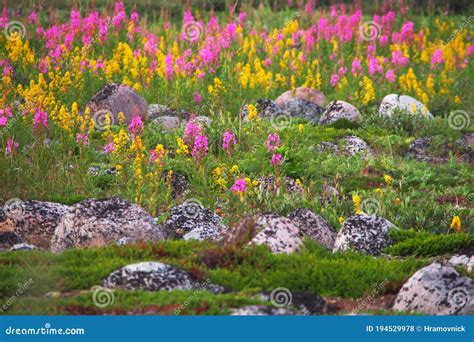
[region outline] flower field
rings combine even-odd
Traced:
[[[474,308],[473,266],[474,262],[473,188],[474,134],[472,120],[474,84],[472,15],[451,11],[448,5],[423,11],[404,2],[383,1],[378,7],[342,4],[322,5],[310,0],[272,6],[252,3],[228,4],[219,9],[194,5],[180,7],[178,14],[162,8],[159,16],[128,2],[55,8],[45,3],[22,9],[5,6],[0,17],[0,64],[2,75],[0,94],[0,213],[0,312],[10,314],[279,314],[300,314],[303,306],[311,314],[381,313],[462,314]],[[415,308],[399,289],[420,292],[410,282],[415,272],[456,273],[457,285],[445,284],[445,293],[427,295]],[[169,279],[170,266],[178,273],[178,286]]]

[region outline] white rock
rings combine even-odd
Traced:
[[[412,97],[405,95],[391,94],[384,97],[379,108],[379,115],[384,116],[391,116],[397,109],[402,111],[406,111],[413,114],[420,114],[425,116],[429,118],[433,118],[433,116],[425,105],[416,99]]]
[[[355,122],[361,119],[361,115],[359,111],[356,107],[349,103],[342,101],[333,101],[328,104],[319,121],[319,124],[324,125],[333,123],[341,119],[345,119],[352,122]]]

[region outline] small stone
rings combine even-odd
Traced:
[[[165,132],[173,131],[174,130],[179,128],[180,126],[180,121],[178,117],[174,116],[161,116],[152,120],[152,122],[159,126]]]
[[[279,308],[271,306],[261,305],[249,305],[244,307],[232,310],[231,316],[279,316],[298,315],[299,313],[295,310],[291,308]]]
[[[358,109],[352,105],[346,102],[342,101],[331,101],[325,109],[319,121],[319,124],[324,125],[333,123],[339,120],[344,119],[353,122],[359,121],[361,119],[361,115]]]
[[[19,244],[15,244],[12,248],[11,246],[10,251],[20,251],[33,250],[37,250],[38,248],[34,245],[29,244],[25,243],[21,243]]]
[[[164,223],[163,228],[168,239],[179,239],[183,238],[187,240],[194,239],[201,241],[205,240],[218,241],[222,240],[224,232],[228,229],[222,222],[222,219],[216,214],[209,209],[205,208],[196,201],[188,200],[180,205],[171,209],[170,214],[170,218]]]
[[[382,252],[384,248],[388,247],[392,242],[389,236],[389,231],[395,227],[391,222],[381,217],[370,215],[360,214],[362,215],[355,215],[347,219],[343,224],[337,235],[333,251],[340,251],[351,250],[372,255],[378,255]]]

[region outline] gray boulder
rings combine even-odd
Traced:
[[[307,237],[324,246],[329,249],[333,249],[337,234],[335,230],[319,215],[308,209],[304,208],[300,208],[291,212],[288,217],[299,229],[301,238]]]
[[[51,250],[54,252],[60,252],[68,248],[89,247],[98,247],[113,244],[118,240],[125,237],[129,242],[147,241],[149,240],[154,241],[163,239],[163,233],[150,214],[141,207],[124,199],[113,197],[105,199],[90,199],[82,201],[71,206],[66,214],[64,214],[55,231],[52,239]]]
[[[223,287],[207,282],[202,283],[198,281],[189,273],[176,267],[158,262],[139,262],[141,263],[132,264],[125,266],[113,272],[103,280],[103,286],[109,288],[117,288],[129,290],[161,291],[184,290],[207,290],[215,293],[219,293],[224,291]]]
[[[133,115],[138,115],[145,121],[147,117],[147,109],[148,105],[146,100],[142,97],[132,88],[124,84],[110,83],[100,89],[87,105],[90,109],[96,127],[101,128],[105,126],[105,117],[107,112],[113,116],[111,118],[112,124],[118,124],[119,122],[118,113],[123,112],[126,123],[130,123]]]
[[[322,125],[331,124],[339,120],[344,119],[353,122],[359,121],[361,119],[361,115],[358,109],[354,106],[346,102],[342,101],[333,101],[328,104],[320,118],[319,123]]]
[[[474,283],[470,278],[461,276],[454,268],[435,262],[417,271],[403,286],[400,290],[396,298],[393,306],[393,310],[400,311],[417,312],[432,315],[459,315],[463,314],[470,315],[474,314]]]
[[[361,214],[352,216],[345,221],[338,233],[334,246],[334,251],[339,251],[352,250],[373,255],[379,255],[383,249],[390,245],[392,242],[389,236],[389,231],[395,227],[391,222],[381,217],[370,215]]]

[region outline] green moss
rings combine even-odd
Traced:
[[[438,235],[421,232],[417,232],[413,230],[397,230],[391,234],[396,243],[385,250],[387,254],[403,256],[418,256],[425,257],[458,253],[463,249],[474,248],[474,235],[461,233],[459,234],[454,234]]]

